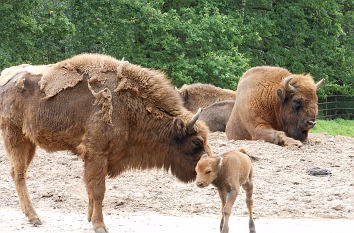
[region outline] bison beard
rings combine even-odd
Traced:
[[[299,119],[297,119],[294,117],[288,120],[286,116],[283,116],[283,118],[284,130],[288,137],[290,137],[303,142],[308,138],[308,130],[305,130],[303,126],[301,125],[303,125]]]
[[[182,181],[187,182],[194,180],[196,175],[194,168],[202,153],[212,154],[207,139],[208,130],[203,122],[197,121],[200,112],[194,116],[184,108],[179,94],[175,92],[170,82],[162,72],[145,68],[99,54],[83,54],[55,64],[39,66],[24,65],[7,69],[1,74],[0,81],[0,109],[1,129],[7,152],[11,162],[11,172],[23,211],[33,225],[42,224],[32,205],[26,186],[26,172],[34,156],[36,145],[49,151],[68,150],[80,156],[84,163],[84,179],[89,199],[88,212],[88,220],[92,222],[94,230],[101,233],[107,232],[103,219],[102,202],[104,197],[106,176],[114,177],[129,169],[139,169],[162,168],[169,170]]]

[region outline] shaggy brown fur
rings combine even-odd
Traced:
[[[316,84],[310,75],[300,75],[292,74],[287,70],[283,68],[277,67],[262,66],[253,68],[247,71],[241,78],[236,91],[237,97],[229,120],[226,127],[226,132],[228,139],[264,140],[276,144],[288,146],[294,145],[301,146],[308,136],[308,132],[315,124],[318,111],[316,90],[323,85],[324,79]]]
[[[226,125],[228,121],[234,105],[235,100],[224,100],[226,101],[222,101],[214,103],[209,106],[203,110],[199,118],[199,120],[204,121],[209,128],[210,131],[213,132],[218,131],[225,132]]]
[[[195,113],[199,107],[205,108],[214,103],[225,100],[234,100],[236,95],[235,91],[220,88],[210,84],[206,84],[196,83],[197,84],[184,85],[180,88],[179,92],[182,97],[184,101],[184,106],[190,111]]]
[[[41,224],[28,195],[26,184],[26,171],[34,156],[36,146],[40,146],[48,151],[69,150],[81,157],[84,162],[84,179],[89,197],[88,220],[92,221],[94,229],[98,232],[106,232],[102,212],[102,202],[104,197],[106,176],[114,177],[128,169],[164,168],[186,183],[195,179],[195,166],[203,151],[212,154],[207,139],[208,130],[203,122],[198,121],[194,124],[188,124],[194,115],[184,108],[180,97],[162,72],[145,68],[122,61],[118,61],[111,57],[97,54],[82,54],[56,64],[25,69],[10,77],[8,82],[0,88],[0,114],[2,134],[11,163],[11,174],[14,180],[23,212],[33,224]],[[22,89],[17,86],[19,75],[23,83]]]
[[[249,227],[250,233],[255,233],[255,227],[253,217],[253,200],[252,196],[253,192],[253,185],[252,176],[253,172],[251,160],[244,149],[240,149],[239,151],[232,151],[225,153],[220,157],[218,157],[203,155],[196,167],[197,176],[196,183],[198,187],[202,188],[206,187],[211,183],[217,188],[222,202],[222,217],[220,225],[220,231],[223,233],[227,233],[229,229],[228,223],[232,208],[240,189],[241,185],[246,192],[246,202],[249,213]]]

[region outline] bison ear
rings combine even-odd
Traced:
[[[188,99],[189,93],[188,95],[188,90],[183,90],[185,91],[181,91],[180,93],[184,101],[186,102]]]
[[[277,94],[281,102],[284,102],[285,98],[285,91],[284,91],[281,89],[277,89]]]
[[[186,129],[185,125],[182,120],[181,120],[177,118],[173,120],[175,121],[173,122],[176,134],[175,138],[180,141],[181,140],[186,137],[187,133],[186,134]]]

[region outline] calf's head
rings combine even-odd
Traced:
[[[317,103],[318,99],[316,92],[324,83],[324,79],[315,84],[311,76],[307,75],[292,75],[285,78],[283,81],[284,88],[277,89],[277,94],[281,102],[280,109],[280,117],[282,121],[283,125],[283,129],[289,137],[291,137],[297,140],[304,141],[308,138],[308,131],[314,127],[316,123],[316,118],[318,111],[318,107]]]
[[[217,178],[218,173],[218,169],[219,163],[221,158],[219,157],[210,156],[206,155],[203,155],[197,164],[195,170],[197,174],[196,181],[196,185],[201,188],[207,187],[211,183]]]

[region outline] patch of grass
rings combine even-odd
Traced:
[[[326,133],[334,136],[339,135],[354,137],[354,120],[346,120],[338,118],[334,120],[317,120],[317,124],[316,125],[310,132],[311,133]]]

